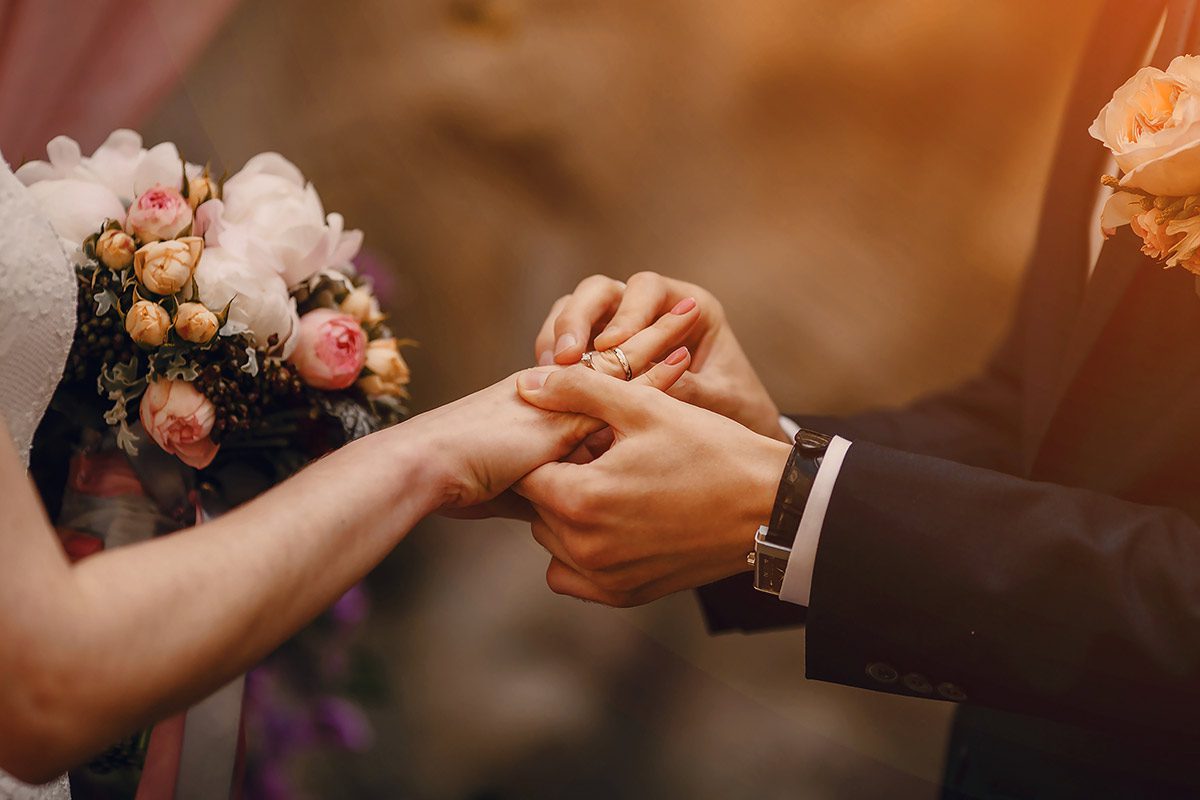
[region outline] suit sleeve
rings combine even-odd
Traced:
[[[963,699],[1004,710],[1175,730],[1194,729],[1194,710],[1200,707],[1200,527],[1181,511],[1130,503],[1097,493],[1020,479],[1007,474],[859,441],[848,452],[829,504],[816,560],[806,637],[809,678],[910,695]]]
[[[856,442],[872,442],[915,453],[920,453],[1012,473],[1019,469],[1021,400],[1018,361],[1012,336],[981,375],[955,388],[922,399],[905,408],[877,411],[846,417],[793,417],[800,425]],[[807,609],[753,590],[751,574],[745,573],[697,589],[698,597],[710,632],[749,631],[803,625]]]

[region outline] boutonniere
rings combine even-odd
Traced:
[[[1164,71],[1153,67],[1143,67],[1115,92],[1110,102],[1102,108],[1088,132],[1112,152],[1122,176],[1103,175],[1102,182],[1115,190],[1102,211],[1101,224],[1105,237],[1113,236],[1118,228],[1128,224],[1143,241],[1142,253],[1167,267],[1182,267],[1200,277],[1200,56],[1177,56]]]

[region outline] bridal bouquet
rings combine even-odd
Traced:
[[[75,338],[62,381],[35,441],[32,469],[68,554],[74,559],[198,524],[252,498],[327,451],[403,418],[409,370],[369,282],[352,265],[364,238],[335,213],[326,214],[318,194],[293,163],[274,153],[259,154],[226,181],[215,178],[207,168],[185,161],[171,142],[145,149],[139,134],[119,129],[89,157],[70,138],[58,137],[47,146],[48,160],[25,163],[16,172],[54,228],[73,263],[78,287]],[[142,733],[105,753],[71,778],[78,796],[133,796],[149,738]],[[340,673],[323,682],[306,674],[294,694],[313,698],[313,714],[343,702],[348,678]],[[324,641],[318,625],[296,641]],[[240,720],[229,719],[224,732],[236,736]],[[344,649],[350,645],[342,636],[328,646]],[[342,651],[323,660],[346,661]],[[277,664],[265,673],[284,674]]]
[[[369,285],[357,275],[351,263],[363,243],[360,231],[346,230],[341,214],[325,214],[316,190],[291,163],[273,152],[256,156],[227,181],[217,181],[206,168],[183,161],[173,143],[144,149],[137,133],[117,130],[91,157],[83,157],[76,142],[61,136],[48,145],[49,162],[27,162],[16,173],[32,192],[72,254],[79,283],[78,328],[62,392],[74,395],[74,408],[85,392],[99,393],[103,422],[114,430],[118,447],[135,456],[145,435],[192,469],[208,468],[221,448],[292,447],[297,431],[323,420],[341,428],[345,440],[401,419],[409,371]],[[311,456],[331,446],[328,437],[312,442]]]

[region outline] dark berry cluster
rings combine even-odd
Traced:
[[[74,340],[63,378],[69,382],[94,387],[101,368],[105,365],[127,362],[140,354],[140,350],[125,332],[120,315],[113,310],[101,316],[97,316],[95,295],[108,289],[119,297],[121,277],[104,268],[87,268],[77,272],[78,282],[77,305],[77,324]]]
[[[279,359],[267,358],[261,350],[256,353],[258,364],[257,375],[242,369],[249,359],[246,350],[249,339],[243,335],[216,339],[212,346],[196,354],[198,373],[193,385],[213,402],[216,414],[212,435],[214,442],[220,443],[224,437],[251,434],[263,417],[281,409],[293,408],[305,401],[305,388],[294,368]]]

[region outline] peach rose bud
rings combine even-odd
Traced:
[[[206,174],[190,179],[188,196],[187,201],[193,213],[198,206],[209,200],[218,197],[217,182]]]
[[[350,292],[340,305],[340,310],[353,317],[359,322],[368,326],[377,324],[384,319],[377,300],[371,291],[364,287],[357,287]]]
[[[136,245],[132,237],[123,231],[112,227],[99,236],[95,246],[96,255],[103,265],[112,271],[119,271],[129,267],[133,262]]]
[[[183,232],[193,221],[192,209],[179,190],[161,185],[157,185],[136,197],[127,214],[125,228],[131,234],[144,244],[174,238]]]
[[[130,336],[137,344],[149,347],[158,347],[165,342],[171,327],[171,319],[166,309],[152,301],[141,300],[134,303],[125,317],[125,329]]]
[[[159,379],[150,383],[143,394],[139,409],[141,423],[153,440],[166,452],[177,457],[189,466],[198,469],[208,467],[220,447],[209,438],[217,415],[212,402],[187,381]]]
[[[220,324],[216,315],[201,303],[193,302],[186,302],[179,305],[174,324],[176,332],[186,341],[198,344],[208,343],[218,332]]]
[[[150,243],[138,249],[134,255],[134,268],[138,279],[150,291],[160,295],[174,295],[188,285],[201,256],[204,242],[201,237],[187,237],[182,239]]]
[[[365,332],[353,317],[331,309],[321,308],[301,316],[295,348],[289,359],[296,367],[301,379],[309,385],[319,389],[338,390],[348,388],[358,378],[366,359],[367,340]]]
[[[370,373],[361,378],[356,385],[369,397],[388,396],[405,396],[407,393],[405,389],[411,378],[410,370],[399,350],[398,342],[393,337],[370,341],[367,349],[365,366]]]

